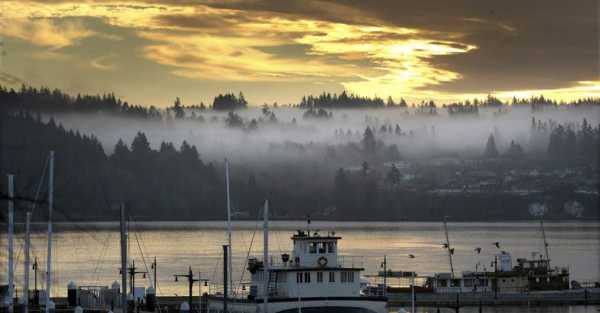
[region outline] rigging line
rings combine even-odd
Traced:
[[[244,250],[249,248],[248,243],[246,242],[244,233],[241,233],[239,237],[241,240],[243,244]],[[239,284],[236,286],[232,286],[233,288],[233,293],[232,295],[236,296],[238,289],[239,289],[241,284],[241,279]],[[242,265],[242,274],[244,271],[244,267],[246,262],[243,262]],[[233,274],[234,273],[230,274],[233,275]],[[234,256],[229,256],[232,257]],[[232,266],[233,268],[233,265]],[[233,285],[233,282],[232,283]]]
[[[134,227],[134,234],[138,248],[139,251],[146,270],[148,273],[149,271],[146,261],[143,251],[142,246],[141,248],[139,237],[141,237],[141,235],[140,234],[138,238],[138,232],[137,223],[134,219],[133,223]],[[147,279],[149,280],[150,285],[154,285],[152,283],[152,278],[149,276],[151,275],[147,275]]]
[[[212,274],[213,280],[214,281],[216,282],[216,277],[220,262],[223,256],[221,251],[217,259],[217,262],[215,263],[215,267]]]
[[[38,185],[34,200],[32,203],[32,207],[31,212],[32,210],[32,215],[35,208],[36,203],[37,203],[43,180],[44,181],[46,169],[48,162],[48,158],[47,156],[42,173],[42,176],[38,184]],[[23,241],[23,245],[18,245],[17,258],[16,257],[15,267],[18,263],[18,261],[23,248],[24,243]]]
[[[145,245],[145,240],[144,242],[142,235],[141,237],[141,233],[140,235],[142,248],[147,251],[148,250]],[[158,295],[158,290],[159,288],[157,282],[155,282],[156,287],[157,285],[157,290],[155,290],[155,294]],[[156,263],[155,266],[157,266]],[[158,281],[158,278],[157,279]]]
[[[256,233],[258,231],[260,214],[261,213],[259,209],[258,211],[258,215],[256,219],[255,227],[250,243],[246,257],[246,261],[242,264],[245,266],[248,261],[251,251]],[[244,282],[243,281],[245,275],[245,271],[243,267],[241,273],[240,277],[240,281],[239,285],[240,285]]]
[[[94,274],[96,274],[96,278],[95,281],[99,282],[100,278],[100,272],[98,271],[100,268],[100,264],[106,255],[108,250],[108,245],[110,241],[111,240],[108,240],[111,235],[111,231],[108,231],[105,239],[104,242],[103,250],[101,254],[99,259],[97,261],[96,266],[94,270]],[[111,210],[109,202],[106,195],[105,189],[103,184],[98,183],[97,185],[99,186],[102,192],[102,194],[105,206],[105,209],[110,210]]]
[[[139,232],[137,227],[137,223],[134,219],[133,223],[134,227],[134,233],[135,237],[144,265],[145,269],[147,273],[146,277],[151,287],[153,284],[149,269],[142,248],[140,244],[140,239],[139,241],[138,234]],[[156,301],[159,313],[161,312],[160,305],[158,298],[159,297],[155,297],[155,301]],[[155,292],[155,296],[157,292],[157,290],[156,289]],[[139,236],[141,239],[141,234]],[[129,218],[133,219],[132,217]],[[142,240],[143,242],[143,237]]]
[[[37,188],[34,198],[34,202],[32,204],[31,211],[31,215],[34,216],[35,209],[36,207],[40,192],[41,192],[41,187],[43,183],[43,181],[45,181],[47,167],[49,162],[49,156],[47,156],[44,165],[42,172],[42,174],[39,182]]]
[[[102,230],[102,229],[88,225],[88,227],[83,227],[79,225],[79,222],[74,219],[68,214],[58,206],[54,206],[53,209],[58,213],[64,217],[68,222],[70,222],[72,227],[76,230],[82,233],[86,234],[99,243],[103,243],[104,241],[94,235],[93,234]]]
[[[281,232],[279,231],[280,232],[275,232],[275,236],[277,243],[280,254],[284,253],[283,252],[282,248],[281,247],[281,239],[280,241]]]
[[[100,257],[97,260],[93,273],[94,276],[95,274],[95,281],[99,283],[100,278],[100,274],[99,270],[100,268],[100,264],[103,263],[105,257],[108,250],[108,246],[110,241],[109,238],[111,234],[110,232],[107,232],[106,238],[105,238],[103,247],[101,251]]]

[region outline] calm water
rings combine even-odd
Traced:
[[[222,246],[226,241],[225,222],[172,223],[135,223],[130,226],[130,255],[141,269],[145,270],[143,255],[149,269],[152,258],[156,256],[158,263],[158,295],[186,294],[186,283],[174,281],[173,274],[186,273],[188,266],[213,282],[221,282],[222,260]],[[395,270],[416,271],[424,276],[436,272],[449,271],[448,257],[442,246],[444,239],[442,223],[397,222],[386,223],[312,222],[311,229],[325,233],[330,230],[343,237],[339,245],[340,253],[349,256],[360,256],[367,273],[378,272],[383,256],[387,255],[389,267]],[[96,224],[58,225],[59,231],[55,234],[54,283],[53,294],[66,295],[66,285],[71,279],[79,285],[109,285],[119,278],[119,235],[115,224]],[[455,250],[454,261],[455,271],[474,270],[477,261],[490,269],[490,261],[498,250],[492,243],[500,241],[501,249],[512,253],[513,257],[531,257],[531,253],[544,251],[538,222],[511,222],[507,223],[449,223],[450,241]],[[600,222],[569,222],[555,223],[547,222],[546,228],[550,249],[550,256],[554,265],[569,266],[571,271],[571,279],[582,281],[600,281]],[[235,281],[248,281],[247,273],[243,276],[246,255],[262,255],[262,225],[254,222],[240,222],[234,224],[233,245],[233,268]],[[278,258],[280,254],[291,249],[290,237],[295,229],[307,228],[304,222],[271,222],[270,253]],[[484,312],[597,312],[595,307],[588,307],[528,308],[509,309],[489,309]],[[39,257],[41,272],[45,271],[46,243],[45,233],[40,232],[33,235],[33,256]],[[16,271],[18,289],[22,281],[22,234],[19,232],[16,252],[19,262]],[[2,252],[2,281],[6,279],[6,253]],[[140,274],[137,278],[137,285],[148,284],[149,275],[145,280]],[[6,241],[3,235],[1,251],[6,251]],[[478,256],[474,251],[474,247],[482,247],[482,252]],[[407,254],[413,254],[417,258],[409,259]],[[460,312],[472,312],[467,309]]]

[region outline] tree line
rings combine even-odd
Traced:
[[[72,96],[58,89],[51,89],[46,87],[36,88],[29,86],[23,85],[17,90],[0,85],[0,110],[15,111],[23,110],[35,112],[56,113],[64,112],[77,113],[95,113],[100,112],[116,114],[129,117],[162,119],[169,118],[179,119],[189,117],[202,120],[198,113],[210,109],[217,111],[233,111],[247,108],[249,104],[242,92],[237,95],[233,93],[218,94],[209,106],[203,103],[184,105],[179,97],[174,100],[173,104],[163,109],[152,106],[146,106],[129,103],[118,98],[112,93],[93,95],[80,95]],[[404,108],[411,107],[416,110],[416,114],[433,115],[438,114],[438,105],[432,100],[409,104],[402,98],[396,102],[390,97],[385,101],[377,96],[373,97],[360,96],[343,92],[339,94],[323,93],[317,96],[310,95],[304,96],[299,103],[291,106],[306,110],[305,118],[326,118],[332,114],[323,109],[395,108]],[[489,94],[484,100],[475,99],[441,105],[450,115],[467,114],[477,114],[480,107],[530,106],[533,111],[541,110],[560,106],[577,107],[587,105],[600,105],[600,98],[587,98],[574,100],[569,102],[552,100],[543,96],[520,99],[514,98],[510,101],[503,101]]]

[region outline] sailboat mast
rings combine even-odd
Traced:
[[[448,251],[449,261],[450,268],[451,274],[452,279],[454,279],[454,274],[452,256],[452,251],[450,245],[448,232],[447,225],[447,218],[448,217],[444,216],[444,222],[443,220],[445,234],[446,242],[446,246]]]
[[[229,286],[230,290],[233,290],[232,267],[232,261],[231,263],[232,255],[232,250],[231,246],[232,242],[232,236],[231,213],[230,189],[229,168],[229,160],[225,159],[226,184],[227,206],[227,239],[229,252],[229,256],[227,260],[227,269],[229,273],[228,278],[229,276]]]
[[[8,194],[9,198],[8,205],[8,247],[8,295],[7,293],[9,303],[8,304],[8,312],[12,313],[14,309],[13,303],[14,293],[14,267],[13,262],[14,254],[13,250],[14,222],[14,175],[8,175]]]
[[[268,213],[269,205],[268,200],[265,200],[263,215],[263,229],[264,233],[263,238],[264,239],[263,246],[263,268],[264,284],[263,309],[263,313],[268,313],[268,297],[269,273],[269,256],[268,245],[269,241],[268,237],[269,229]]]
[[[26,217],[24,251],[24,273],[23,288],[23,292],[22,296],[23,298],[24,312],[28,313],[29,297],[29,291],[30,257],[30,230],[31,216],[31,212],[26,212]]]
[[[127,238],[128,236],[126,222],[126,215],[125,208],[124,204],[121,204],[120,211],[120,237],[121,259],[121,308],[124,313],[127,309],[127,248]]]
[[[52,281],[52,216],[54,197],[54,151],[50,151],[49,162],[49,176],[48,187],[49,191],[48,198],[48,234],[47,257],[47,265],[46,288],[46,301],[45,312],[50,313],[50,296]]]

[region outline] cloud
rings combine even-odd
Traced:
[[[11,18],[4,20],[3,31],[5,35],[21,39],[29,42],[34,45],[38,46],[47,47],[53,50],[57,50],[74,44],[79,40],[93,35],[94,32],[85,28],[80,22],[74,21],[60,21],[52,19],[42,18]]]
[[[93,17],[111,26],[134,32],[140,39],[136,57],[152,61],[176,76],[193,80],[246,82],[277,82],[323,84],[335,83],[353,92],[365,95],[438,97],[443,99],[500,92],[548,91],[570,96],[574,93],[590,94],[579,82],[597,80],[596,64],[598,49],[594,0],[584,0],[577,7],[560,0],[547,0],[542,7],[534,3],[511,0],[493,3],[458,0],[451,6],[417,0],[364,2],[360,1],[286,1],[264,0],[240,1],[152,0],[105,0],[74,2],[69,0],[33,1],[4,1],[5,17],[17,22],[8,35],[26,40],[54,51],[77,44],[83,38],[103,35],[102,30],[86,28],[76,22],[77,18]],[[97,70],[115,68],[101,58],[90,61]],[[119,36],[114,33],[110,39],[119,40]]]
[[[4,72],[0,72],[0,83],[5,86],[16,86],[26,84],[28,83],[24,80],[16,76],[9,73]]]
[[[436,69],[427,60],[430,56],[470,52],[474,46],[457,42],[428,39],[417,30],[408,28],[345,24],[311,20],[293,20],[280,17],[267,18],[249,15],[237,22],[232,22],[236,15],[228,11],[225,17],[212,17],[211,21],[198,23],[189,21],[203,20],[200,16],[184,18],[180,15],[168,18],[161,16],[159,20],[179,21],[183,24],[169,24],[173,28],[202,28],[215,23],[219,18],[231,20],[220,27],[221,35],[208,32],[184,32],[162,31],[140,32],[140,36],[157,43],[144,48],[144,56],[156,62],[178,68],[173,73],[180,76],[210,80],[269,81],[281,80],[298,81],[320,79],[335,80],[352,92],[386,95],[396,92],[406,92],[415,88],[460,78],[460,74]],[[306,47],[306,56],[300,59],[283,56],[276,57],[263,48],[289,44],[290,42]]]
[[[111,54],[103,56],[98,57],[90,61],[90,64],[93,68],[104,71],[112,70],[116,69],[116,65],[112,63],[108,63],[109,60],[115,58],[116,56],[117,55],[111,53]]]

